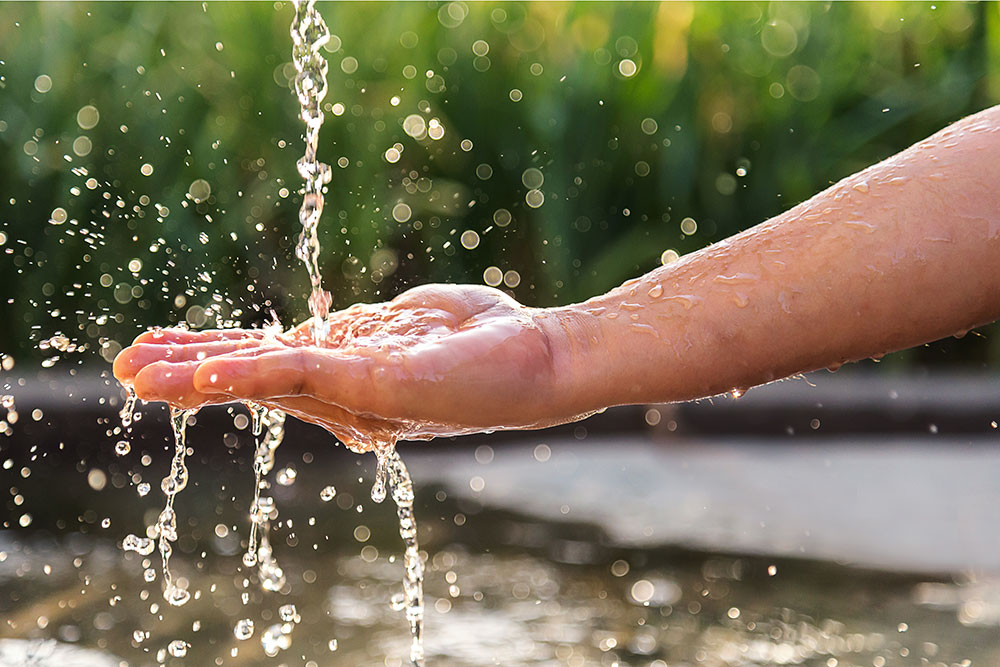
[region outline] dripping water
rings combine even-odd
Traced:
[[[392,498],[396,505],[399,522],[399,530],[404,546],[403,560],[404,564],[403,593],[393,597],[392,608],[403,611],[408,622],[411,634],[410,659],[417,667],[424,666],[423,631],[423,563],[420,558],[416,522],[413,508],[414,496],[413,484],[405,465],[395,448],[394,442],[376,447],[377,466],[375,483],[372,490],[372,499],[380,503],[386,497],[386,481],[391,489]]]
[[[186,589],[178,587],[174,582],[170,567],[170,560],[173,550],[172,543],[177,541],[177,524],[174,503],[176,495],[186,487],[189,475],[186,463],[186,430],[188,418],[194,414],[196,410],[184,410],[172,407],[170,411],[170,420],[174,439],[175,449],[169,472],[161,481],[161,489],[166,497],[166,503],[158,518],[155,533],[158,538],[157,545],[162,560],[163,598],[173,606],[183,606],[190,598],[190,594]]]

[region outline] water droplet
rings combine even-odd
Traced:
[[[126,440],[121,440],[116,443],[115,451],[118,456],[122,456],[127,455],[130,451],[130,443]]]
[[[281,624],[275,624],[268,627],[261,636],[261,644],[266,654],[270,657],[276,656],[280,651],[288,649],[291,643],[289,635],[284,632]]]
[[[657,284],[648,290],[648,296],[651,298],[659,298],[663,293],[663,288],[661,284]]]
[[[287,604],[281,606],[279,609],[279,617],[284,621],[297,623],[301,620],[297,612],[297,610],[294,604]]]
[[[320,498],[325,502],[330,502],[334,498],[336,494],[336,490],[334,486],[330,485],[323,488],[320,493]]]
[[[123,549],[127,551],[133,551],[142,555],[148,555],[152,553],[155,546],[153,540],[147,538],[139,537],[133,534],[129,534],[124,539],[122,545]]]
[[[171,584],[166,587],[163,595],[165,600],[173,606],[183,606],[190,600],[191,596],[188,590]]]
[[[287,467],[279,470],[276,477],[278,484],[285,486],[289,486],[295,483],[297,472],[294,467]]]
[[[234,627],[234,636],[239,640],[244,641],[252,637],[254,630],[254,620],[247,618],[237,621]]]
[[[182,640],[174,640],[169,643],[168,648],[170,655],[177,658],[181,658],[186,656],[190,645],[186,642]]]

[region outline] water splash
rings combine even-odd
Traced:
[[[297,72],[294,82],[295,91],[300,105],[300,117],[305,124],[305,153],[296,165],[304,183],[302,190],[303,198],[299,213],[302,232],[296,248],[296,255],[306,266],[310,278],[311,288],[309,302],[314,343],[318,346],[325,340],[328,332],[327,318],[332,300],[330,294],[322,289],[322,280],[319,265],[320,246],[317,229],[324,205],[323,187],[331,180],[331,168],[317,159],[319,132],[324,120],[321,104],[326,95],[328,63],[320,52],[321,47],[329,41],[330,33],[320,14],[316,11],[313,0],[293,0],[295,12],[290,31],[293,42],[293,62]]]

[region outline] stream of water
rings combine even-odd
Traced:
[[[293,0],[295,11],[290,30],[295,71],[294,88],[300,107],[299,116],[305,125],[303,155],[296,164],[303,181],[299,218],[302,228],[295,254],[305,264],[310,280],[309,310],[313,343],[320,348],[327,343],[331,295],[323,289],[319,260],[321,250],[318,229],[324,206],[324,189],[331,179],[330,166],[318,160],[319,133],[324,120],[322,104],[328,89],[326,78],[329,65],[319,50],[331,39],[329,31],[313,0]],[[404,572],[402,592],[392,596],[391,607],[404,612],[411,632],[410,659],[417,667],[424,665],[423,632],[423,563],[420,557],[413,506],[414,494],[409,472],[395,449],[395,441],[385,441],[376,446],[377,468],[371,496],[379,504],[387,496],[387,482],[398,511],[399,530],[404,546],[403,558]],[[275,465],[275,452],[284,437],[285,415],[282,411],[248,403],[256,443],[253,466],[255,479],[250,510],[250,532],[242,562],[248,569],[256,567],[260,585],[265,591],[278,592],[285,586],[286,576],[275,559],[269,539],[269,526],[278,514],[272,497],[261,494],[271,487],[267,477]],[[147,528],[146,537],[130,534],[123,540],[122,547],[148,557],[157,548],[162,560],[163,596],[173,607],[185,605],[192,595],[178,583],[170,569],[170,559],[177,536],[177,521],[174,505],[175,495],[186,487],[189,473],[185,464],[187,449],[185,438],[188,419],[194,412],[171,408],[171,422],[175,445],[171,469],[160,485],[167,501],[154,526]],[[273,656],[290,645],[290,632],[300,619],[294,605],[283,605],[278,612],[283,623],[270,626],[260,636],[266,654]],[[136,395],[129,387],[121,417],[126,436],[133,418]],[[254,619],[240,618],[232,631],[238,640],[248,640],[254,633]],[[187,654],[188,643],[176,639],[167,647],[170,654],[179,658]],[[145,579],[153,582],[157,573],[146,566]],[[338,643],[334,638],[329,644],[333,651]],[[246,605],[250,595],[245,591],[242,598]]]

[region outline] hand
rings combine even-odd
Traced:
[[[123,383],[132,384],[140,399],[165,402],[184,408],[237,401],[253,401],[325,427],[354,449],[368,450],[382,442],[509,428],[540,428],[578,417],[570,404],[572,378],[565,376],[571,340],[556,316],[524,307],[498,290],[481,286],[429,285],[415,288],[386,303],[357,305],[330,315],[328,335],[322,346],[314,346],[310,321],[286,333],[236,329],[195,332],[179,329],[156,329],[140,335],[114,362],[114,375]]]

